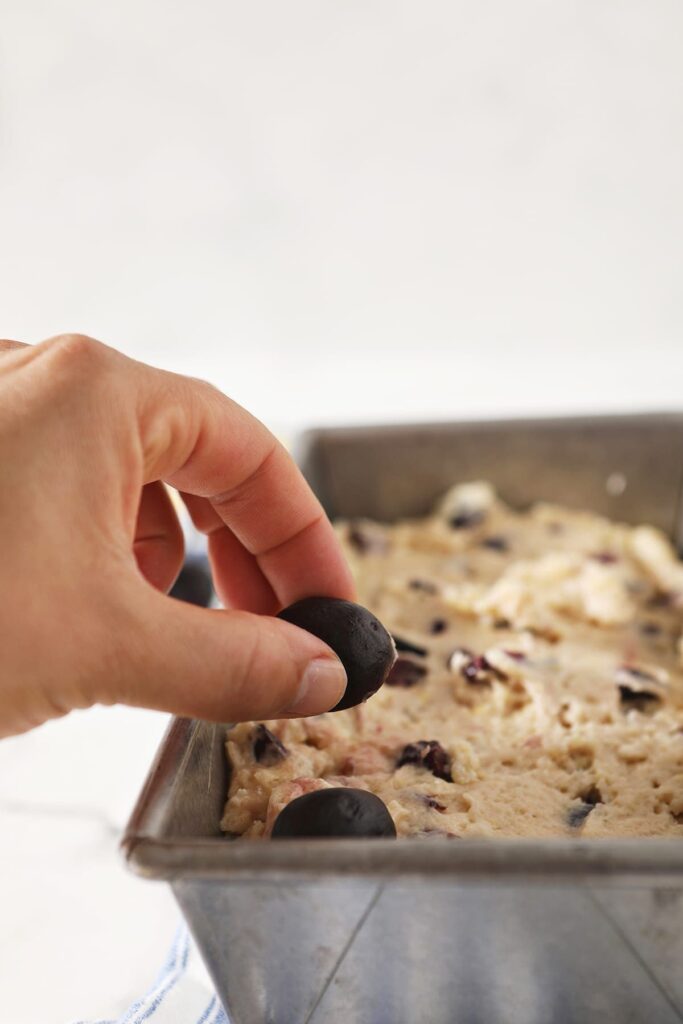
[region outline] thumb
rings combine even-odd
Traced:
[[[103,673],[99,700],[104,703],[123,703],[209,720],[231,722],[258,719],[319,714],[333,707],[344,693],[347,677],[341,662],[327,644],[300,628],[279,619],[236,610],[209,610],[169,598],[143,583],[134,601],[126,604],[126,624],[117,628],[113,655]]]

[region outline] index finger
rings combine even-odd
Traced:
[[[139,410],[145,482],[161,478],[181,491],[207,499],[215,512],[254,560],[282,606],[306,596],[317,595],[355,599],[354,582],[331,523],[289,453],[261,422],[209,384],[140,365]]]

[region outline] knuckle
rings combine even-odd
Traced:
[[[190,376],[187,379],[195,385],[196,389],[206,397],[210,399],[214,399],[225,400],[227,396],[214,384],[202,378]]]
[[[65,333],[48,340],[47,345],[53,367],[58,369],[69,376],[76,376],[80,377],[84,374],[91,376],[98,374],[108,366],[111,352],[104,344],[86,335],[74,333]]]
[[[73,413],[87,409],[89,414],[100,417],[104,409],[113,410],[119,408],[118,398],[121,393],[121,371],[124,366],[117,361],[118,353],[102,343],[86,335],[69,333],[59,335],[44,342],[43,355],[36,367],[43,384],[54,399],[62,398]]]
[[[104,347],[95,339],[87,335],[76,333],[69,332],[57,335],[48,340],[51,347],[68,356],[72,356],[81,358]]]
[[[210,496],[209,500],[216,510],[226,509],[249,503],[261,480],[268,472],[272,463],[281,453],[281,445],[274,439],[272,444],[265,453],[260,456],[256,464],[249,469],[240,481],[230,489],[221,493]]]

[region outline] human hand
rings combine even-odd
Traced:
[[[344,691],[347,676],[333,651],[314,636],[273,616],[282,607],[311,594],[354,599],[354,584],[328,519],[287,452],[258,420],[207,383],[151,368],[87,337],[64,334],[34,346],[0,342],[0,736],[24,731],[72,709],[101,704],[123,703],[222,721],[315,714],[335,706]],[[214,583],[227,610],[206,610],[166,597],[184,559],[182,533],[163,481],[180,491],[197,528],[207,534]]]

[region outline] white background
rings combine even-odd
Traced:
[[[139,358],[214,381],[288,438],[302,424],[571,411],[680,407],[683,393],[683,71],[683,8],[677,0],[507,0],[381,1],[175,0],[0,0],[0,335],[31,341],[68,329],[91,333]],[[164,888],[128,878],[117,859],[115,843],[164,723],[156,714],[97,709],[0,745],[0,1017],[9,1024],[50,1024],[75,1016],[115,1014],[151,981],[173,931],[175,911]]]

